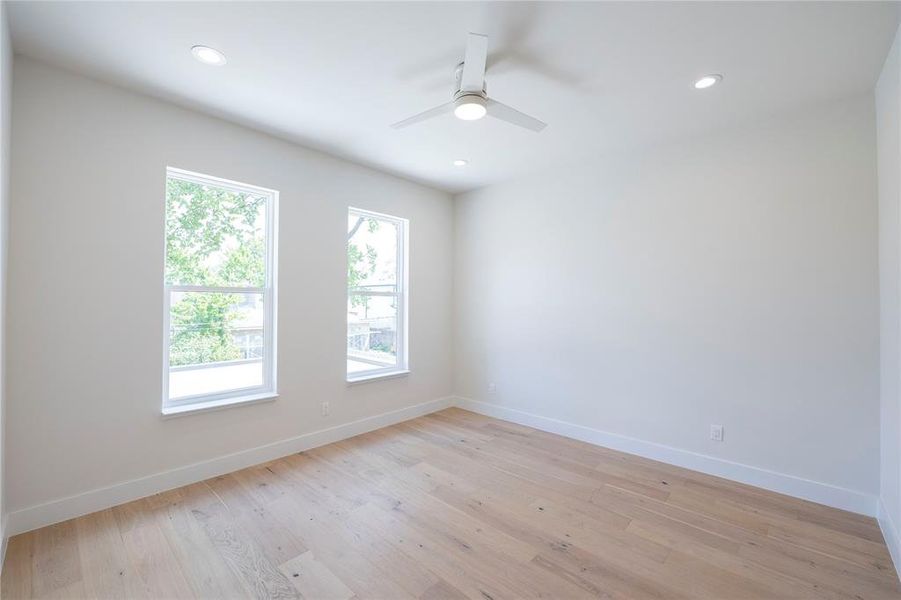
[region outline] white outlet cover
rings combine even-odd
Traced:
[[[488,387],[488,393],[492,393],[490,394],[496,393],[497,389],[497,387],[495,383],[489,383],[487,387]]]
[[[722,442],[724,438],[724,429],[722,425],[711,425],[710,430],[710,439],[714,441]]]

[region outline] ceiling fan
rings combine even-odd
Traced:
[[[478,120],[487,115],[535,132],[539,132],[546,127],[546,123],[488,97],[486,90],[485,75],[488,44],[487,36],[469,32],[464,62],[457,66],[455,72],[455,91],[451,101],[391,125],[392,128],[399,129],[451,112],[460,120]]]

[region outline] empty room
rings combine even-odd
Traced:
[[[749,599],[901,599],[901,2],[397,2],[0,0],[0,595],[4,599],[306,599],[310,600]]]

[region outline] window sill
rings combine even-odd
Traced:
[[[374,374],[364,374],[357,376],[347,378],[346,383],[350,385],[380,380],[391,379],[405,377],[411,372],[406,369],[404,370],[400,370]]]
[[[163,407],[162,412],[162,417],[164,419],[195,414],[203,412],[208,412],[232,407],[273,401],[278,397],[278,393],[267,392],[266,393],[208,401],[203,401],[182,405]]]

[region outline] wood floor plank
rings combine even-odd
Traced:
[[[34,580],[34,594],[38,597],[49,597],[61,590],[80,583],[82,577],[76,528],[74,521],[70,520],[34,531],[34,553],[33,562],[34,572],[41,575]]]
[[[558,548],[564,543],[572,543],[595,553],[616,557],[628,556],[629,561],[651,560],[662,563],[668,553],[665,547],[626,532],[631,519],[604,511],[592,515],[574,511],[547,498],[528,497],[492,491],[470,485],[464,480],[427,465],[416,466],[434,480],[442,483],[430,493],[448,504],[488,522],[512,536],[524,539],[538,548]]]
[[[289,528],[285,528],[268,507],[269,502],[260,502],[247,488],[253,489],[258,481],[254,478],[258,471],[245,470],[234,474],[208,480],[207,483],[225,505],[231,518],[243,531],[247,532],[261,551],[271,564],[278,565],[309,550]],[[242,481],[248,484],[242,486]]]
[[[765,540],[758,543],[743,544],[739,550],[739,555],[779,572],[798,578],[825,589],[838,590],[854,598],[901,598],[901,589],[896,578],[885,577],[885,572],[875,569],[864,568],[828,555],[817,553],[803,547],[774,540]]]
[[[347,517],[347,513],[319,509],[315,514],[320,526],[329,527],[346,549],[353,551],[365,558],[367,563],[384,574],[388,578],[393,580],[412,596],[419,596],[439,581],[434,574],[396,549],[385,539]],[[372,497],[393,504],[395,500],[388,498],[374,490],[372,485],[365,480],[357,480],[360,487],[372,492]],[[331,502],[328,489],[318,488],[312,492],[323,499],[322,506],[328,506]]]
[[[149,522],[133,529],[122,535],[124,546],[130,561],[144,585],[150,598],[190,598],[195,596],[183,574],[181,565],[172,551],[163,533],[155,522]]]
[[[33,589],[33,563],[34,543],[36,532],[29,532],[11,538],[8,543],[4,565],[0,579],[0,595],[4,598],[28,598],[37,597]],[[45,588],[52,586],[41,585]]]
[[[421,494],[418,488],[408,486],[398,479],[393,479],[388,483],[378,480],[369,481],[366,485],[381,489],[383,496],[373,494],[373,503],[380,506],[383,510],[403,519],[406,524],[427,536],[434,542],[453,548],[461,548],[466,556],[478,557],[479,563],[493,563],[511,570],[520,570],[519,578],[525,581],[530,580],[531,574],[517,565],[526,565],[536,554],[536,550],[527,543],[496,528],[492,524],[459,510],[428,494]],[[532,581],[532,589],[540,589],[545,582]],[[557,587],[565,587],[566,582],[557,582]]]
[[[417,595],[402,584],[408,580],[403,573],[396,573],[379,568],[377,559],[368,555],[366,542],[352,533],[357,528],[344,526],[348,515],[340,515],[329,511],[327,501],[312,502],[307,498],[289,498],[279,501],[273,508],[283,515],[286,523],[292,523],[302,537],[315,551],[317,559],[321,561],[349,588],[360,598],[413,598]]]
[[[245,586],[230,568],[191,511],[196,508],[200,509],[211,500],[212,491],[204,484],[197,484],[166,492],[160,496],[165,503],[160,511],[155,512],[156,521],[181,567],[185,578],[193,591],[194,597],[229,599],[245,598],[252,595],[252,589]]]
[[[280,570],[292,583],[304,598],[324,600],[348,600],[354,596],[354,592],[349,588],[323,563],[315,558],[312,551],[307,551],[280,565]]]
[[[360,489],[352,489],[352,483],[346,480],[338,487],[326,486],[322,477],[328,472],[326,466],[304,454],[270,465],[279,485],[291,491],[269,506],[286,528],[290,527],[307,544],[316,543],[315,556],[360,597],[416,597],[438,580],[419,565],[406,563],[397,555],[386,541],[360,530],[347,520],[348,512],[359,505],[356,501],[348,501],[345,496],[362,494]]]
[[[104,510],[74,520],[76,527],[83,582],[86,596],[90,598],[150,598],[136,570],[130,562],[115,518],[112,510]]]
[[[258,546],[255,540],[229,513],[227,506],[218,498],[201,507],[192,509],[192,514],[214,545],[217,551],[233,571],[256,598],[299,598],[297,591]]]
[[[466,595],[442,579],[428,588],[423,594],[419,596],[419,600],[466,600]]]
[[[728,524],[745,529],[759,535],[766,535],[769,529],[770,522],[750,514],[746,511],[733,507],[719,501],[716,497],[697,493],[684,487],[680,487],[673,490],[667,500],[668,505],[696,512],[721,521]]]
[[[778,593],[773,587],[760,583],[684,553],[672,552],[667,559],[666,570],[662,575],[666,581],[690,597],[703,598],[711,598],[754,599],[769,598]],[[792,591],[787,589],[783,593]]]
[[[636,598],[677,599],[687,597],[660,575],[659,570],[645,562],[621,560],[622,556],[600,555],[564,542],[542,552],[533,562],[537,566],[577,583],[588,593],[604,598]]]
[[[826,529],[799,520],[771,526],[768,532],[769,537],[782,540],[866,567],[874,567],[880,570],[886,570],[891,568],[891,558],[884,544],[878,544],[869,540]]]
[[[574,591],[565,580],[541,579],[525,565],[507,557],[503,553],[475,543],[470,536],[451,536],[442,531],[432,529],[427,521],[398,510],[393,511],[372,505],[368,505],[355,511],[354,518],[366,521],[369,525],[381,528],[383,535],[390,536],[394,543],[417,560],[422,561],[438,574],[472,597],[506,598],[574,597]]]
[[[500,600],[504,598],[727,599],[816,598],[846,600],[901,598],[901,586],[878,526],[873,519],[453,408],[11,538],[0,582],[2,598],[272,598],[347,599]]]

